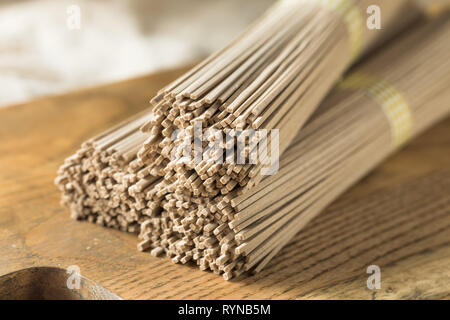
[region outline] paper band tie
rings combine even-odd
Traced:
[[[400,147],[409,140],[413,132],[413,116],[409,104],[402,94],[391,84],[384,80],[378,80],[372,77],[359,73],[355,73],[348,76],[342,81],[340,82],[339,87],[343,89],[360,89],[365,91],[368,95],[382,106],[385,114],[389,121],[392,131],[393,144],[396,148]]]

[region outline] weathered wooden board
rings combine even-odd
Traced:
[[[135,249],[137,240],[134,236],[71,220],[68,211],[59,206],[60,195],[53,182],[58,166],[79,147],[81,142],[146,107],[149,99],[157,90],[184,71],[177,69],[125,82],[43,99],[22,105],[0,110],[0,276],[31,267],[49,267],[66,268],[72,265],[80,266],[82,275],[123,298],[168,299],[237,299],[246,298],[277,299],[331,299],[450,298],[450,120],[441,123],[394,156],[343,196],[318,217],[281,252],[260,275],[244,276],[232,282],[225,282],[222,278],[211,273],[202,272],[191,266],[173,265],[168,259],[152,257]],[[382,275],[382,289],[373,291],[368,289],[366,268],[373,264],[380,266]],[[3,283],[0,278],[0,292],[6,293]],[[42,281],[42,276],[29,281]]]

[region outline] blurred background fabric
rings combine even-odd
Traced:
[[[0,107],[26,101],[33,98],[121,80],[198,60],[223,47],[235,37],[277,0],[0,0]],[[80,9],[80,29],[72,29],[68,25],[73,5]],[[450,0],[417,0],[425,4],[436,3],[449,3]]]
[[[275,0],[79,0],[68,1],[64,0],[0,0],[0,107],[25,101],[34,98],[125,79],[198,60],[227,44],[267,9]],[[73,29],[68,21],[72,16],[73,5],[80,9],[79,29]]]

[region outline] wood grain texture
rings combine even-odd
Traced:
[[[58,166],[80,146],[81,142],[146,107],[148,99],[160,88],[186,70],[176,70],[111,85],[43,99],[0,111],[0,276],[29,267],[51,267],[66,268],[71,265],[79,265],[82,275],[125,299],[383,299],[450,298],[450,120],[444,121],[395,155],[343,196],[320,215],[279,254],[262,273],[255,276],[243,276],[231,282],[225,282],[221,277],[186,266],[174,265],[166,258],[152,258],[150,254],[137,252],[136,247],[137,240],[134,236],[71,220],[68,211],[59,206],[60,195],[53,182]],[[373,264],[380,266],[382,274],[382,289],[373,291],[366,288],[366,268]]]

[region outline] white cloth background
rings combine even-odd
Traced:
[[[42,0],[36,1],[0,0],[0,107],[25,101],[37,97],[120,80],[148,73],[160,69],[182,64],[202,57],[220,48],[235,37],[250,23],[263,13],[274,0],[103,0]],[[80,30],[70,30],[67,26],[68,13],[67,8],[71,5],[76,5],[80,8],[81,18]]]

